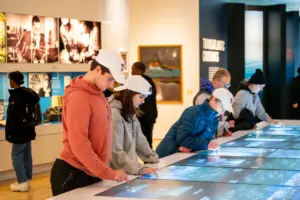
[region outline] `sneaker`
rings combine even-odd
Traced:
[[[15,183],[10,185],[12,186],[10,186],[12,191],[15,192],[27,192],[29,187],[29,186],[28,182],[24,182],[22,183]]]

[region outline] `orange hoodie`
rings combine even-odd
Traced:
[[[97,177],[108,180],[114,180],[116,172],[108,166],[111,148],[111,113],[110,108],[103,94],[96,86],[89,82],[84,80],[82,75],[71,81],[70,86],[67,86],[65,90],[63,111],[62,115],[63,131],[63,149],[60,158],[62,159],[74,167],[79,169],[91,176]]]

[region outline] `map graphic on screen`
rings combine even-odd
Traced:
[[[221,147],[239,147],[256,148],[264,148],[269,149],[267,148],[284,149],[296,149],[300,150],[300,143],[290,142],[258,142],[240,141],[232,141],[234,142],[229,142],[225,144],[221,145]]]
[[[269,185],[296,186],[300,186],[300,171],[273,170],[252,169],[232,168],[221,168],[203,167],[181,166],[176,166],[172,165],[158,171],[158,176],[150,175],[145,175],[140,177],[143,178],[150,179],[171,180],[194,181],[222,182],[233,183],[254,184]]]
[[[300,171],[300,159],[280,158],[257,158],[243,157],[245,158],[233,157],[213,155],[206,156],[200,155],[196,155],[176,163],[173,165],[184,166],[207,167],[222,167],[237,168],[260,169],[264,169],[287,170],[296,170]]]
[[[180,200],[184,199],[193,200],[233,200],[231,199],[240,200],[257,200],[276,199],[296,200],[300,198],[300,192],[299,188],[277,186],[273,186],[240,184],[216,183],[204,182],[182,181],[158,180],[140,179],[136,179],[126,184],[123,184],[119,186],[98,194],[95,196],[103,196],[124,197],[131,198],[164,199],[171,199]]]
[[[237,140],[250,141],[260,141],[277,142],[281,142],[293,141],[298,138],[296,137],[298,136],[283,135],[258,135],[251,134],[244,136],[237,139]]]
[[[233,147],[222,147],[221,146],[220,151],[214,151],[210,150],[204,151],[199,152],[199,155],[215,155],[226,156],[245,157],[266,157],[272,153],[276,151],[276,149],[271,149],[255,148],[251,148]]]
[[[300,131],[290,130],[292,131],[276,130],[257,130],[259,131],[251,132],[247,135],[254,135],[258,136],[263,135],[288,135],[286,136],[291,135],[300,136]]]

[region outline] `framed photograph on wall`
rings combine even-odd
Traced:
[[[52,95],[52,84],[51,82],[52,78],[52,74],[50,73],[28,73],[28,82],[29,88],[30,88],[36,92],[41,97],[51,97]]]
[[[5,32],[6,28],[6,18],[5,13],[1,13],[0,11],[0,63],[2,63],[6,62],[6,36]]]
[[[157,92],[157,101],[160,103],[183,103],[182,68],[182,45],[143,45],[138,47],[138,55],[139,61],[143,62],[146,66],[146,75],[150,76],[156,84]]]
[[[63,64],[82,63],[89,63],[92,59],[93,56],[96,56],[101,48],[101,22],[96,22],[80,20],[67,18],[59,18],[59,27],[60,41],[59,39],[60,47],[59,62]]]
[[[7,63],[54,63],[58,61],[58,19],[53,17],[44,17],[35,15],[31,15],[13,14],[7,13],[6,18],[7,19],[6,23],[7,31],[6,29],[7,41]]]

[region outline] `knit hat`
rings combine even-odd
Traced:
[[[209,79],[204,78],[200,78],[200,89],[201,91],[205,91],[209,93],[210,94],[213,92],[214,88],[211,82],[212,81],[207,80]]]
[[[261,69],[256,69],[256,72],[253,74],[248,82],[251,84],[256,84],[265,85],[266,83],[266,79]]]
[[[9,76],[9,79],[13,81],[17,84],[20,85],[24,84],[24,77],[22,73],[18,71],[14,71],[14,72],[9,73],[8,78]]]

